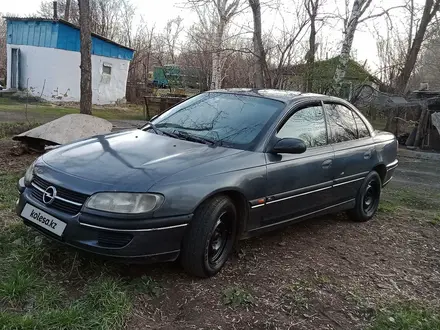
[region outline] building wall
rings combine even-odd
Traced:
[[[7,44],[7,51],[8,60],[7,69],[7,87],[11,88],[11,48],[20,48],[20,87],[24,89],[28,88],[30,93],[35,96],[40,96],[45,99],[51,101],[64,101],[79,102],[80,98],[80,53],[76,51],[68,51],[59,49],[25,45],[21,45]],[[95,104],[106,104],[113,103],[125,97],[127,79],[129,64],[129,60],[92,55],[92,102]],[[103,65],[111,66],[111,74],[109,75],[103,72]]]

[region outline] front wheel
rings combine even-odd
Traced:
[[[348,211],[348,214],[351,219],[358,222],[364,222],[370,220],[375,214],[379,206],[381,191],[382,184],[381,179],[379,175],[376,171],[371,171],[366,177],[359,190],[356,197],[356,203],[354,209]]]
[[[211,199],[203,203],[196,211],[193,218],[188,226],[187,231],[183,240],[180,258],[182,265],[186,271],[199,277],[209,277],[215,275],[224,265],[232,249],[236,238],[237,216],[236,208],[231,200],[226,196],[216,196]]]

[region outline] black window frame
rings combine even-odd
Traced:
[[[351,109],[353,116],[357,116],[362,123],[365,127],[367,129],[368,135],[369,136],[361,137],[360,138],[358,123],[356,119],[356,117],[354,117],[357,130],[358,136],[358,140],[361,139],[371,138],[372,136],[372,134],[368,126],[363,119],[362,116],[360,116],[358,112],[352,109]]]
[[[371,133],[368,127],[364,122],[361,116],[349,106],[341,102],[336,101],[332,100],[324,100],[326,101],[322,101],[323,105],[324,112],[327,119],[327,123],[328,141],[329,139],[331,145],[342,143],[348,143],[354,141],[356,141],[363,138],[359,138],[359,133],[356,121],[354,114],[358,115],[358,116],[362,121],[367,128],[371,138]],[[342,106],[346,108],[351,112],[356,129],[356,139],[348,140],[339,142],[335,142],[331,141],[333,137],[333,133],[328,118],[329,115],[327,111],[325,105],[328,104],[334,104]]]
[[[327,147],[330,145],[329,128],[327,118],[327,113],[326,115],[324,104],[322,100],[318,100],[314,101],[309,101],[294,105],[289,111],[287,111],[285,116],[278,122],[272,135],[272,139],[279,140],[277,134],[279,131],[289,119],[299,111],[306,108],[311,107],[320,106],[323,112],[324,116],[324,120],[326,132],[326,144],[321,146],[307,147],[307,150],[312,149]]]

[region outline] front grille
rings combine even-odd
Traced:
[[[50,186],[54,186],[57,191],[57,196],[65,200],[56,199],[50,204],[46,206],[62,211],[69,214],[78,214],[88,197],[87,195],[79,193],[60,187],[49,182],[35,175],[32,184],[38,187],[39,189],[33,186],[32,189],[32,196],[39,201],[43,201],[43,191],[47,189]],[[78,205],[71,203],[72,202],[77,203]]]
[[[133,236],[129,234],[117,233],[106,231],[99,231],[98,234],[98,244],[103,247],[110,247],[117,248],[122,247],[126,245],[132,240]]]

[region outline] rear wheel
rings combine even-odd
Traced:
[[[237,213],[233,203],[227,196],[216,196],[202,204],[196,211],[193,218],[188,226],[187,231],[183,240],[180,258],[182,265],[187,272],[200,277],[209,277],[215,275],[224,265],[233,247],[236,236]]]
[[[351,219],[358,222],[364,222],[370,220],[375,214],[379,206],[381,191],[382,184],[381,179],[379,175],[376,171],[371,171],[364,180],[357,194],[355,208],[349,211],[348,214]]]

